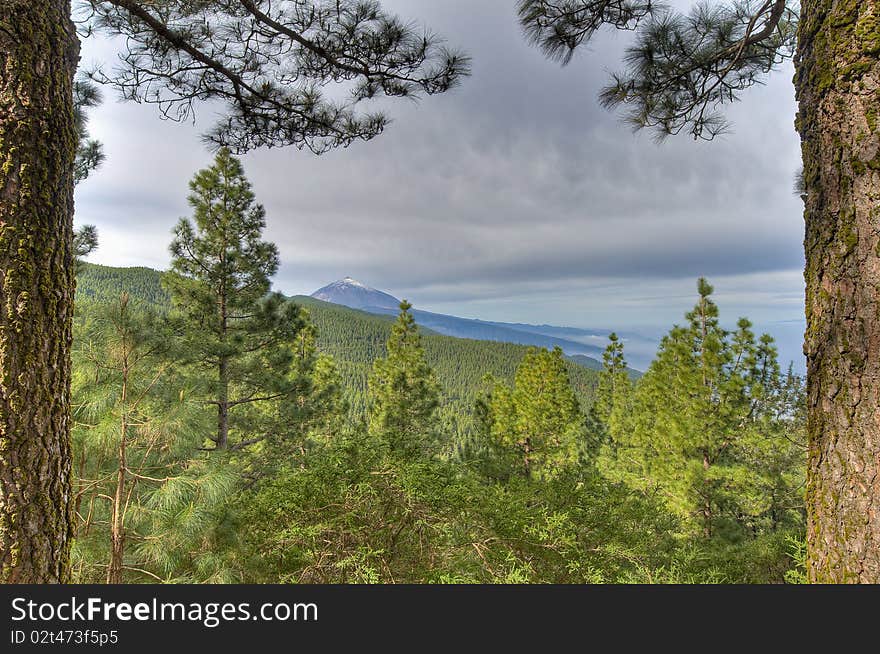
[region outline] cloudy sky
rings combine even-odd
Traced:
[[[793,127],[795,103],[789,67],[779,72],[728,110],[734,132],[709,144],[681,136],[656,145],[649,134],[635,134],[598,106],[596,97],[631,35],[606,32],[564,69],[525,43],[515,19],[514,0],[384,0],[384,6],[439,33],[473,56],[473,74],[459,89],[415,103],[404,100],[391,106],[392,126],[379,138],[319,157],[290,148],[255,151],[244,157],[245,168],[268,215],[267,238],[278,244],[283,262],[275,286],[287,294],[307,293],[345,275],[411,300],[418,308],[482,319],[662,332],[693,306],[697,276],[709,277],[726,323],[743,314],[778,337],[784,359],[798,358],[803,327],[802,205],[791,189],[799,164],[799,143]],[[155,107],[118,103],[110,91],[103,106],[92,113],[91,132],[104,143],[108,163],[77,189],[77,222],[96,224],[102,246],[89,260],[108,265],[166,267],[171,227],[188,212],[186,197],[189,177],[212,160],[198,136],[214,122],[208,108],[198,115],[195,124],[159,121]],[[90,38],[83,46],[83,64],[112,63],[114,44]]]

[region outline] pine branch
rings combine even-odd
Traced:
[[[549,57],[568,63],[575,51],[603,26],[636,30],[636,43],[626,51],[626,72],[612,76],[612,83],[602,90],[599,101],[607,108],[630,106],[623,116],[635,129],[652,128],[659,140],[687,129],[695,138],[710,140],[729,128],[717,108],[737,99],[738,92],[761,82],[761,78],[793,55],[798,17],[794,0],[761,0],[757,6],[750,0],[735,0],[713,7],[699,3],[687,17],[655,3],[620,0],[565,0],[558,3],[541,0],[521,0],[520,19],[531,41],[539,45]]]
[[[91,79],[118,87],[127,99],[157,104],[164,117],[182,121],[191,115],[197,102],[218,98],[226,103],[226,113],[205,138],[215,145],[233,147],[239,153],[255,147],[292,145],[319,153],[379,135],[389,121],[382,115],[356,111],[358,103],[378,96],[405,97],[446,92],[469,73],[469,59],[461,53],[447,50],[440,39],[430,34],[421,34],[382,12],[377,2],[357,0],[304,0],[154,3],[132,0],[82,0],[90,10],[89,27],[126,37],[126,49],[121,58],[122,66],[111,75],[95,70]],[[346,86],[350,91],[347,101],[332,101],[321,95],[325,86]]]

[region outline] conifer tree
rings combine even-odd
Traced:
[[[278,253],[274,244],[261,240],[266,211],[256,201],[240,162],[225,148],[219,151],[212,166],[197,173],[190,184],[189,202],[194,211],[193,220],[180,219],[170,249],[173,257],[171,273],[163,278],[181,321],[182,347],[201,373],[210,372],[214,382],[205,391],[205,401],[217,410],[216,432],[210,439],[220,451],[230,447],[229,436],[235,424],[231,414],[236,409],[283,398],[294,390],[287,376],[293,363],[292,347],[297,333],[306,325],[301,310],[278,294],[270,294],[270,279],[278,268]],[[240,424],[239,439],[233,446],[242,447],[247,437],[255,437]]]
[[[603,367],[596,392],[595,400],[590,412],[592,426],[602,433],[597,434],[599,443],[607,443],[608,431],[623,428],[621,423],[631,416],[631,400],[633,383],[627,369],[623,342],[615,332],[609,335],[609,344],[603,354]]]
[[[375,361],[369,380],[369,430],[371,435],[381,440],[395,458],[412,459],[429,450],[436,435],[436,412],[439,405],[440,390],[433,371],[427,362],[416,322],[410,311],[412,305],[405,300],[400,303],[400,312],[397,320],[393,326],[387,344],[387,356]]]
[[[128,294],[123,293],[117,301],[94,309],[91,323],[77,336],[81,344],[76,351],[76,372],[74,380],[74,444],[76,485],[75,505],[79,581],[96,580],[99,576],[93,570],[102,569],[101,577],[108,583],[122,583],[126,570],[133,570],[137,579],[146,573],[130,552],[130,543],[141,544],[148,534],[141,529],[146,497],[181,471],[199,443],[196,417],[185,399],[185,389],[175,383],[173,361],[168,358],[168,335],[156,317],[132,306]]]
[[[585,442],[585,422],[569,379],[561,349],[556,348],[552,351],[530,348],[517,369],[513,389],[497,381],[493,386],[487,399],[483,401],[484,410],[477,412],[482,414],[486,433],[495,444],[510,453],[514,453],[515,466],[524,476],[549,479],[554,477],[567,468],[577,463]]]

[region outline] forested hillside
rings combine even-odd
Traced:
[[[161,274],[154,269],[143,267],[135,267],[123,268],[102,266],[83,262],[79,267],[77,275],[76,302],[80,305],[93,302],[115,302],[123,292],[129,293],[133,301],[161,309],[167,308],[170,304],[170,296],[161,284]]]
[[[443,404],[451,409],[449,419],[471,414],[474,402],[487,374],[507,380],[512,380],[517,366],[529,348],[509,343],[463,339],[435,334],[425,330],[423,341],[427,360],[434,370],[443,389]],[[375,359],[385,355],[385,346],[394,318],[374,315],[305,297],[298,296],[293,299],[307,309],[317,329],[318,348],[335,359],[345,382],[352,389],[355,405],[365,397],[369,369]],[[578,398],[585,409],[590,407],[598,379],[597,372],[577,363],[569,362],[567,368]]]
[[[516,368],[528,349],[524,346],[501,342],[469,340],[439,335],[423,329],[425,351],[429,363],[435,371],[443,390],[440,414],[443,420],[454,432],[464,435],[471,432],[474,402],[484,385],[484,376],[489,375],[509,381],[513,379]],[[358,419],[365,417],[367,380],[373,361],[385,355],[385,345],[395,318],[365,312],[303,296],[291,298],[307,310],[316,330],[316,343],[320,351],[333,357],[340,372],[353,418]],[[165,311],[170,307],[170,294],[161,286],[161,272],[148,268],[116,268],[84,263],[78,276],[77,299],[79,319],[84,319],[95,302],[115,302],[124,291],[130,295],[132,302]],[[567,370],[578,399],[585,411],[591,406],[601,365],[589,357],[577,356],[567,362]]]

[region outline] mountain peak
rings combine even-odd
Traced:
[[[368,286],[349,276],[347,276],[334,284],[343,284],[357,287],[362,288],[369,290],[376,290]]]
[[[357,309],[391,309],[396,310],[400,304],[399,300],[391,295],[375,289],[349,276],[331,283],[314,292],[311,296],[316,299]]]

